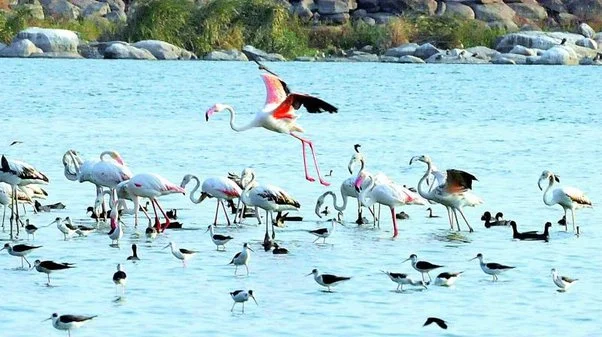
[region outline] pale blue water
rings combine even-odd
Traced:
[[[215,102],[229,103],[240,111],[239,122],[249,121],[264,102],[264,88],[253,63],[20,60],[1,59],[0,64],[0,105],[2,109],[2,152],[30,163],[50,176],[48,203],[62,201],[69,207],[63,211],[28,216],[35,225],[45,225],[57,216],[81,219],[94,198],[92,185],[66,181],[60,156],[71,147],[90,159],[107,149],[118,149],[134,172],[156,172],[178,184],[186,172],[207,177],[254,167],[260,181],[284,187],[301,202],[304,223],[289,223],[276,237],[292,254],[279,257],[261,251],[262,227],[250,226],[229,231],[235,238],[224,253],[216,251],[204,229],[213,220],[214,201],[194,206],[187,197],[173,196],[162,199],[165,208],[183,208],[178,214],[188,230],[171,231],[151,244],[131,238],[133,217],[123,218],[129,226],[119,249],[109,247],[110,239],[102,232],[86,238],[64,241],[54,225],[37,232],[35,243],[43,246],[28,258],[75,262],[79,268],[51,275],[55,287],[47,288],[45,274],[15,270],[20,260],[0,252],[0,336],[63,336],[47,322],[39,323],[53,312],[100,315],[73,336],[121,335],[126,336],[307,336],[311,335],[472,336],[550,335],[593,336],[599,334],[602,296],[599,289],[601,215],[597,207],[576,212],[583,234],[578,238],[554,225],[550,243],[512,241],[510,228],[485,229],[479,219],[484,210],[501,211],[519,223],[519,230],[541,230],[545,221],[556,222],[562,215],[561,207],[546,207],[536,183],[543,169],[554,170],[565,184],[581,188],[597,205],[599,199],[602,118],[598,90],[601,69],[589,67],[420,66],[389,64],[355,64],[295,63],[269,64],[295,90],[317,94],[340,108],[338,115],[304,115],[298,120],[316,144],[322,171],[335,170],[331,180],[334,190],[347,177],[346,166],[355,143],[360,143],[367,156],[369,170],[384,172],[400,183],[415,185],[426,169],[423,164],[407,166],[411,156],[428,153],[440,168],[460,168],[478,176],[473,190],[486,204],[465,211],[476,232],[463,234],[469,243],[442,240],[449,231],[446,218],[426,219],[424,207],[404,207],[412,219],[399,222],[400,238],[390,241],[391,222],[384,208],[381,230],[364,229],[348,222],[323,245],[312,244],[314,237],[300,230],[324,225],[313,213],[316,198],[328,188],[304,180],[299,142],[289,137],[257,129],[238,134],[229,129],[225,112],[205,123],[203,112]],[[413,253],[430,262],[447,265],[439,271],[466,271],[454,288],[432,287],[424,291],[390,292],[396,287],[380,270],[409,273],[415,279],[420,277],[404,259]],[[331,294],[323,292],[311,277],[303,276],[313,269],[354,277]],[[254,249],[248,277],[234,277],[229,260],[248,240]],[[481,251],[486,260],[517,266],[492,283],[471,258]],[[253,288],[260,306],[248,302],[245,315],[230,312],[230,290]],[[129,279],[124,302],[114,302],[115,290],[111,278],[119,261],[125,264]],[[172,240],[182,247],[201,250],[185,269],[168,251],[160,249]],[[568,293],[558,293],[549,275],[551,267],[580,280]],[[448,320],[449,331],[421,327],[428,315]],[[139,243],[140,264],[125,263],[133,241]],[[355,220],[353,202],[345,220]],[[26,143],[10,148],[6,146],[15,139]],[[434,213],[445,216],[443,207],[437,206]]]

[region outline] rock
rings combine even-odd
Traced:
[[[538,0],[538,3],[545,8],[553,12],[559,13],[563,13],[566,12],[566,8],[564,6],[563,2],[560,0]]]
[[[5,48],[8,46],[4,44],[5,43],[0,42],[0,51]]]
[[[292,14],[297,16],[301,18],[305,18],[307,19],[311,18],[313,14],[311,10],[307,5],[306,2],[300,1],[301,2],[293,3],[291,6],[289,10]],[[313,4],[313,1],[310,2]]]
[[[343,0],[316,0],[317,10],[321,15],[330,15],[342,13],[349,13],[349,9],[348,2]]]
[[[545,8],[541,6],[535,2],[527,2],[525,3],[508,3],[508,6],[513,9],[518,16],[531,20],[537,21],[541,20],[545,20],[548,16]]]
[[[29,57],[34,54],[41,54],[44,52],[40,48],[36,47],[34,43],[27,39],[19,39],[14,41],[8,46],[4,48],[0,48],[0,57]]]
[[[366,45],[361,48],[360,49],[361,52],[369,53],[373,53],[374,51],[374,47],[371,45]]]
[[[598,48],[598,43],[594,40],[590,38],[584,38],[579,40],[578,40],[574,43],[578,46],[579,46],[595,50],[599,49]]]
[[[533,58],[533,64],[561,65],[575,65],[579,63],[579,58],[573,49],[567,46],[556,46],[549,49],[542,53],[542,55],[537,58]]]
[[[595,40],[598,44],[598,45],[602,44],[602,32],[601,32],[594,34],[593,40]]]
[[[344,57],[328,57],[323,59],[323,62],[351,62],[353,61],[349,59]]]
[[[514,64],[526,64],[526,61],[527,57],[523,55],[514,54],[506,53],[502,53],[492,60],[492,62],[494,62],[501,59],[505,59],[510,60],[514,62]]]
[[[398,63],[406,63],[421,64],[426,62],[422,59],[421,58],[410,55],[400,56]]]
[[[80,8],[72,4],[67,0],[39,0],[44,10],[45,17],[60,18],[69,20],[73,20],[79,18],[81,13]]]
[[[259,61],[287,61],[282,55],[274,53],[267,53],[250,45],[243,46],[242,52],[246,55],[248,59],[253,60],[251,59],[256,59]]]
[[[563,38],[566,38],[568,43],[573,43],[577,40],[583,37],[580,35],[568,33],[556,33],[536,31],[525,31],[527,32],[512,33],[504,36],[497,45],[495,49],[503,53],[508,52],[516,45],[521,45],[530,48],[534,48],[547,50],[559,44]]]
[[[391,20],[397,17],[396,15],[390,13],[382,12],[379,12],[375,13],[369,13],[368,15],[375,20],[376,24],[385,24],[389,22]]]
[[[492,59],[496,57],[496,56],[500,54],[499,52],[493,49],[486,47],[482,46],[478,46],[476,47],[472,47],[465,50],[471,54],[475,54],[475,53],[479,55],[479,57],[484,58]]]
[[[49,29],[43,28],[31,27],[19,32],[16,36],[14,40],[24,39],[28,39],[49,56],[61,58],[78,58],[82,57],[78,53],[79,36],[74,32],[69,30],[59,29]]]
[[[44,10],[40,3],[36,1],[36,2],[31,3],[27,3],[20,5],[19,4],[19,8],[26,8],[30,13],[31,17],[40,20],[44,20],[45,16],[44,15]]]
[[[247,56],[243,53],[235,49],[229,50],[221,50],[213,51],[205,55],[204,59],[212,61],[248,61]]]
[[[327,15],[329,14],[323,14],[321,17],[322,21],[323,21],[336,24],[343,24],[349,21],[350,15],[347,13],[336,13],[338,14],[333,14]]]
[[[537,56],[537,51],[533,49],[525,47],[521,45],[517,45],[512,48],[509,53],[522,55],[527,56]]]
[[[540,31],[542,30],[541,27],[540,27],[535,24],[531,23],[527,23],[520,27],[520,31]]]
[[[582,35],[587,38],[593,38],[596,33],[595,32],[592,27],[588,25],[589,24],[582,22],[584,23],[579,24],[578,29],[578,33]]]
[[[579,63],[581,65],[602,65],[602,59],[599,53],[598,55],[592,58],[582,58]]]
[[[126,7],[126,5],[124,1],[122,0],[98,0],[99,2],[103,2],[108,4],[111,10],[111,12],[115,12],[116,11],[125,13]]]
[[[419,46],[416,50],[413,56],[419,57],[419,58],[423,59],[427,59],[433,55],[434,55],[441,52],[441,50],[440,50],[431,44],[430,43],[426,43],[424,44]]]
[[[569,12],[585,20],[599,20],[601,16],[602,12],[602,0],[570,0],[566,6]]]
[[[144,41],[139,41],[133,44],[134,47],[148,50],[156,59],[161,60],[184,60],[197,59],[196,55],[184,49],[166,42],[158,40],[142,40]]]
[[[396,63],[400,60],[399,59],[398,57],[382,55],[380,57],[380,62],[385,63]]]
[[[363,16],[362,21],[365,23],[370,26],[372,26],[376,25],[376,20],[370,17],[364,17]]]
[[[127,20],[127,15],[122,11],[112,11],[107,14],[103,17],[105,18],[111,22],[116,23],[121,23],[119,22],[125,23]]]
[[[102,59],[104,58],[103,54],[99,51],[99,43],[95,42],[91,42],[93,43],[80,43],[78,46],[78,51],[81,56],[87,59]]]
[[[90,17],[95,17],[93,16],[101,17],[106,15],[111,12],[110,6],[106,3],[98,2],[94,1],[94,2],[84,8],[82,8],[82,15],[87,18]]]
[[[348,58],[351,60],[359,62],[379,62],[380,60],[378,56],[378,55],[363,52],[359,51],[354,51]]]
[[[366,17],[367,17],[368,12],[364,9],[357,9],[359,10],[355,10],[352,14],[352,17],[355,19],[360,19]]]
[[[477,19],[487,22],[503,21],[502,22],[514,21],[513,20],[515,16],[515,12],[512,8],[507,5],[503,3],[491,3],[493,4],[481,5],[475,4],[470,7],[474,10],[476,20]]]
[[[414,55],[414,54],[419,46],[418,44],[414,43],[407,43],[397,47],[388,49],[385,53],[384,56],[401,57],[407,55]]]
[[[150,60],[157,60],[148,50],[144,49],[137,48],[126,43],[111,43],[104,51],[104,59],[127,59]]]
[[[449,55],[446,53],[441,53],[435,54],[425,60],[427,64],[428,63],[451,64],[484,64],[489,62],[480,58],[474,57],[470,54],[463,50],[458,50],[453,54],[458,54],[453,56],[451,51]]]
[[[433,0],[380,0],[379,4],[381,11],[385,12],[401,14],[406,14],[409,12],[411,12],[429,15],[434,15],[435,11],[437,8],[437,1]]]
[[[442,16],[447,17],[454,17],[463,20],[471,20],[475,19],[475,13],[472,8],[466,5],[460,3],[454,2],[448,2],[446,5],[446,9]]]
[[[359,9],[363,9],[367,11],[368,12],[376,12],[380,11],[379,0],[357,0],[358,8]]]
[[[491,63],[493,64],[512,65],[516,65],[516,63],[514,60],[503,57],[499,57],[497,58],[492,60]]]
[[[518,31],[519,29],[517,25],[512,21],[492,21],[486,23],[489,28],[496,29],[500,29],[505,30],[511,32]]]
[[[562,13],[558,14],[558,23],[559,25],[564,27],[569,26],[574,26],[579,22],[579,18],[576,16],[572,14],[568,13]]]

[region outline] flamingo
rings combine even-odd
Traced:
[[[83,161],[75,150],[69,150],[63,156],[64,174],[67,179],[73,181],[78,181],[82,183],[87,181],[93,183],[96,187],[96,197],[100,198],[103,188],[106,187],[113,191],[118,184],[126,180],[130,179],[133,175],[131,171],[126,165],[119,153],[115,151],[105,151],[100,154],[100,161],[92,160]],[[102,212],[105,213],[105,205],[103,199],[102,206]],[[72,172],[72,165],[74,169]]]
[[[291,92],[288,88],[287,84],[280,78],[269,72],[261,75],[266,87],[267,95],[265,105],[262,111],[258,112],[253,120],[248,124],[244,126],[238,126],[234,124],[235,116],[235,112],[232,106],[221,104],[216,104],[207,110],[205,114],[206,122],[214,114],[224,110],[228,110],[230,114],[230,127],[235,131],[240,132],[245,131],[254,127],[262,127],[268,130],[289,135],[301,141],[302,145],[302,153],[306,180],[312,182],[316,180],[309,175],[307,165],[305,144],[309,146],[320,183],[326,186],[331,185],[321,177],[314,149],[313,142],[297,135],[296,132],[304,132],[303,128],[295,122],[299,116],[294,111],[299,109],[303,105],[309,113],[320,113],[326,111],[332,113],[339,111],[336,107],[316,97],[310,95]]]
[[[273,185],[255,185],[255,172],[251,169],[246,169],[243,173],[243,181],[247,182],[241,195],[241,199],[244,205],[258,207],[266,211],[266,216],[265,220],[266,224],[266,230],[265,237],[268,238],[268,225],[272,223],[272,239],[275,239],[275,234],[273,212],[281,212],[289,210],[298,210],[300,207],[300,203],[296,200],[287,192],[281,188]],[[251,179],[247,179],[249,175]]]
[[[453,230],[454,217],[457,226],[457,230],[460,231],[459,223],[456,211],[460,213],[465,222],[468,227],[470,232],[474,232],[472,228],[469,224],[463,212],[463,207],[468,206],[472,207],[484,203],[481,199],[472,193],[472,182],[478,179],[473,175],[462,170],[448,169],[446,172],[446,183],[438,186],[427,191],[423,190],[423,183],[432,173],[432,161],[430,157],[426,155],[412,157],[410,161],[410,166],[415,160],[427,163],[427,170],[423,177],[418,181],[418,193],[424,198],[439,203],[446,207],[448,213],[448,217],[451,229]]]
[[[151,173],[141,173],[133,176],[126,184],[125,188],[132,198],[134,202],[135,227],[138,223],[139,197],[147,198],[150,200],[155,216],[155,226],[158,232],[162,232],[170,226],[170,221],[156,199],[161,196],[177,193],[185,194],[185,189],[176,185],[159,175]],[[166,220],[164,226],[161,225],[156,208],[157,206]]]
[[[574,213],[575,209],[585,207],[592,207],[592,202],[582,191],[576,188],[566,186],[561,188],[557,188],[550,192],[551,188],[555,182],[560,182],[559,177],[552,172],[545,169],[542,173],[538,181],[538,187],[542,190],[541,182],[545,180],[549,181],[548,187],[545,190],[543,196],[543,201],[547,206],[551,206],[558,204],[563,208],[565,219],[567,215],[567,210],[571,210],[572,221],[574,232],[575,230],[575,217]]]
[[[10,223],[11,227],[10,232],[10,239],[13,240],[13,223],[17,223],[17,236],[19,233],[19,223],[23,224],[19,218],[17,191],[17,186],[24,186],[32,184],[47,184],[49,180],[46,175],[40,172],[31,165],[21,161],[7,159],[4,155],[2,155],[0,169],[0,182],[4,182],[11,186],[12,192],[12,211],[10,219]]]
[[[128,200],[134,202],[134,197],[129,193],[127,188],[127,184],[129,179],[118,184],[115,188],[115,192],[117,196],[118,200],[117,207],[118,211],[124,210],[123,213],[127,214],[131,214],[135,212],[133,209],[129,209],[125,200]],[[139,207],[139,210],[141,210],[148,220],[150,225],[151,219],[147,211],[148,206],[149,202],[147,201],[147,207]],[[102,201],[97,200],[95,204],[100,204]],[[106,191],[101,195],[103,196],[108,193]]]
[[[233,173],[229,173],[228,178],[233,180],[243,191],[246,185],[251,189],[259,184],[255,181],[251,182],[247,182],[243,181],[243,177],[250,177],[253,170],[250,168],[245,168],[242,172],[240,177]],[[234,223],[237,223],[236,217],[240,218],[237,222],[242,223],[246,213],[246,206],[243,202],[242,208],[241,210],[241,206],[242,198],[239,198],[236,206],[236,210]],[[254,214],[259,224],[261,224],[261,219],[258,211],[258,207],[254,206]]]
[[[215,217],[213,225],[216,226],[220,203],[223,210],[229,227],[231,224],[225,207],[222,200],[231,200],[235,198],[239,198],[242,192],[241,188],[231,179],[223,177],[211,177],[204,180],[202,186],[198,177],[191,174],[188,174],[183,177],[180,187],[184,189],[191,180],[197,181],[190,195],[190,199],[193,203],[198,204],[208,197],[213,197],[217,199]],[[199,188],[201,185],[201,195],[196,199],[194,195]]]

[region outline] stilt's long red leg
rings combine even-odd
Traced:
[[[307,180],[311,182],[315,181],[315,179],[309,175],[306,158],[306,151],[305,146],[306,140],[292,133],[290,133],[290,135],[297,139],[301,141],[302,145],[302,154],[303,158],[304,168],[306,179]]]

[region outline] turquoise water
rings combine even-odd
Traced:
[[[203,112],[215,102],[228,103],[238,109],[240,123],[250,120],[264,102],[264,88],[255,65],[247,63],[38,60],[1,59],[0,64],[0,97],[3,153],[31,163],[50,177],[48,203],[62,201],[68,209],[51,213],[27,214],[34,225],[46,225],[57,216],[84,219],[84,209],[93,202],[93,186],[66,180],[60,158],[71,147],[89,159],[108,149],[117,149],[134,172],[157,172],[177,184],[187,172],[203,178],[254,167],[259,181],[285,187],[300,203],[304,223],[289,223],[276,237],[292,254],[278,257],[261,251],[262,227],[249,226],[224,231],[235,237],[225,252],[217,252],[204,230],[213,218],[214,200],[194,206],[186,196],[171,196],[160,200],[166,208],[176,208],[186,230],[170,231],[151,244],[134,238],[133,217],[123,218],[127,226],[120,250],[109,246],[110,240],[103,232],[65,242],[55,226],[39,229],[34,243],[43,246],[29,257],[78,263],[76,269],[51,275],[55,287],[45,287],[45,274],[16,270],[20,260],[3,252],[0,256],[0,330],[3,336],[62,336],[44,319],[54,312],[100,316],[72,335],[182,336],[217,335],[249,336],[368,335],[415,336],[431,335],[462,336],[556,335],[591,336],[599,334],[602,296],[599,289],[601,215],[597,207],[576,212],[583,235],[578,238],[554,225],[549,243],[512,241],[509,228],[485,229],[479,219],[483,211],[502,212],[519,223],[519,230],[541,230],[547,220],[555,224],[562,214],[562,208],[545,206],[536,182],[544,168],[558,173],[562,183],[580,188],[597,204],[599,198],[602,118],[597,90],[601,69],[588,67],[422,66],[383,64],[282,63],[268,65],[285,78],[293,90],[316,94],[339,107],[339,114],[304,115],[298,120],[315,142],[322,171],[334,170],[330,180],[335,191],[347,175],[346,168],[354,143],[361,143],[370,170],[383,172],[402,184],[415,185],[426,169],[423,164],[408,166],[410,157],[428,153],[439,167],[463,169],[479,177],[473,190],[486,203],[465,212],[476,233],[461,233],[461,240],[449,240],[449,228],[442,206],[434,207],[439,219],[426,219],[424,207],[404,207],[412,218],[399,222],[400,238],[391,241],[391,219],[383,208],[381,229],[359,228],[353,224],[355,205],[346,213],[346,223],[323,245],[312,244],[314,237],[301,230],[325,226],[313,213],[316,198],[328,188],[304,180],[299,142],[292,138],[258,129],[236,134],[229,128],[225,112],[205,122]],[[440,271],[465,271],[453,288],[431,287],[423,291],[391,292],[396,286],[380,270],[409,273],[414,279],[421,277],[405,259],[414,252],[419,258],[447,266]],[[229,261],[246,241],[255,249],[250,264],[251,276],[234,277]],[[352,280],[325,294],[308,274],[314,267],[328,273],[352,276]],[[516,266],[493,284],[474,261],[466,261],[481,252],[486,260]],[[230,290],[253,288],[260,306],[248,302],[245,315],[231,311]],[[124,300],[115,302],[115,290],[111,278],[117,263],[124,263],[129,280]],[[184,267],[163,247],[170,241],[201,252]],[[567,293],[558,293],[549,275],[551,268],[581,280]],[[421,325],[431,315],[449,321],[448,331]],[[125,263],[133,241],[139,244],[140,264]],[[6,146],[17,138],[25,143],[10,148]]]

